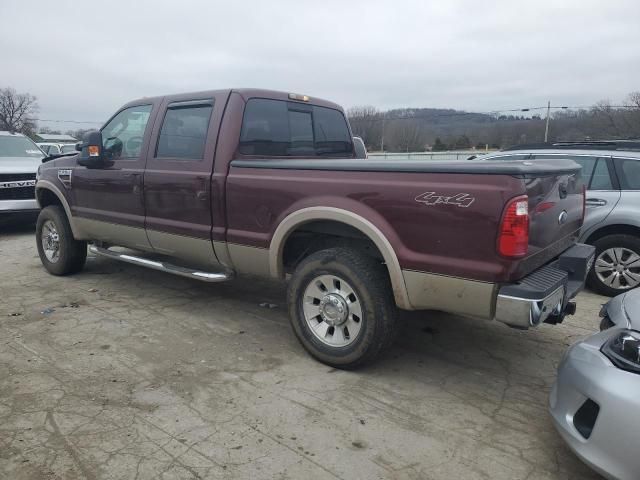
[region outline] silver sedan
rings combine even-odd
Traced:
[[[635,480],[640,479],[640,289],[635,289],[614,298],[602,308],[601,332],[571,346],[560,363],[556,382],[551,391],[549,408],[556,428],[570,447],[582,460],[608,479]]]

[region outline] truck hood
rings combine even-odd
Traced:
[[[0,174],[29,173],[36,173],[38,168],[41,164],[42,159],[34,157],[0,157]]]

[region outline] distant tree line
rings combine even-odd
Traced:
[[[450,109],[408,108],[382,111],[372,106],[351,107],[347,112],[354,134],[363,138],[368,150],[398,152],[431,150],[436,151],[476,148],[503,148],[511,145],[527,143],[539,143],[544,141],[545,119],[538,115],[527,117],[520,115],[498,115],[460,111]],[[609,101],[601,101],[589,109],[563,110],[553,112],[550,120],[549,141],[572,141],[604,139],[640,138],[640,90],[628,95],[622,105],[612,106]],[[37,133],[63,133],[62,131],[45,127],[37,128],[38,103],[36,97],[28,93],[18,93],[14,88],[0,88],[0,129],[24,133],[31,136]],[[79,139],[86,133],[87,129],[64,130],[64,132]]]
[[[357,106],[346,111],[354,134],[362,137],[369,150],[397,152],[431,150],[435,151],[477,148],[503,148],[511,145],[527,143],[540,143],[544,141],[545,119],[538,115],[527,117],[520,115],[497,115],[442,109],[423,108],[382,111],[372,106]],[[569,109],[552,112],[550,120],[549,141],[572,141],[606,139],[640,138],[640,92],[632,92],[620,106],[612,106],[609,101],[601,101],[591,108],[574,110]]]

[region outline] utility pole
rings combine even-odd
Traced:
[[[384,139],[385,121],[385,117],[386,113],[384,110],[382,113],[382,124],[381,143],[381,150],[384,154]]]
[[[548,141],[549,122],[550,118],[550,101],[548,101],[548,105],[546,119],[545,133],[544,138],[544,142],[547,143]]]

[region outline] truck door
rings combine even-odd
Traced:
[[[142,184],[146,152],[151,129],[153,106],[152,101],[148,104],[131,105],[124,108],[111,118],[102,129],[103,143],[103,152],[110,152],[103,168],[74,167],[71,180],[73,200],[72,211],[76,220],[92,239],[134,248],[147,249],[151,248],[144,230],[145,215]]]
[[[214,267],[219,265],[213,249],[211,238],[212,221],[211,210],[211,180],[217,134],[225,102],[214,94],[202,98],[184,97],[172,97],[163,103],[152,134],[144,178],[144,197],[146,209],[146,232],[154,251],[184,260],[200,268]]]

